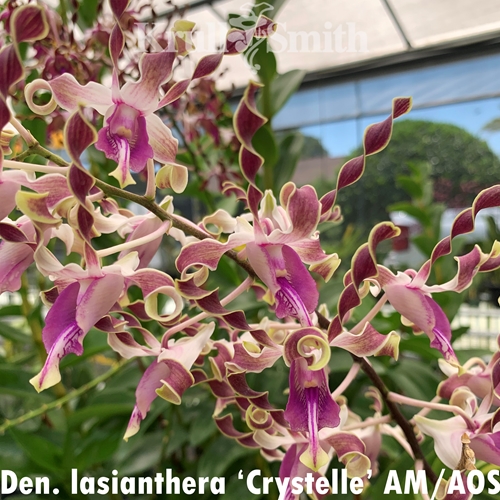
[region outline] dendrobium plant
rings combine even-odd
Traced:
[[[394,272],[377,261],[377,247],[401,232],[391,221],[378,223],[355,254],[343,280],[335,311],[320,303],[321,283],[331,281],[340,265],[338,254],[326,252],[319,236],[324,227],[341,221],[341,210],[335,203],[338,191],[354,184],[363,174],[367,158],[388,146],[394,120],[411,110],[411,98],[394,98],[390,117],[367,128],[363,141],[364,153],[341,166],[335,189],[320,197],[312,186],[286,182],[278,192],[262,188],[260,173],[264,160],[251,142],[267,120],[257,103],[262,84],[250,82],[234,114],[234,139],[238,144],[241,175],[226,179],[216,201],[225,197],[227,210],[210,201],[213,209],[197,222],[175,213],[176,194],[182,193],[197,174],[178,159],[178,141],[172,133],[166,109],[177,105],[193,83],[215,73],[224,57],[244,52],[255,40],[272,36],[276,24],[263,15],[250,28],[229,30],[223,50],[200,58],[190,78],[173,81],[173,69],[193,47],[189,44],[194,24],[180,20],[162,36],[162,46],[132,62],[138,71],[127,72],[125,18],[130,15],[127,1],[110,0],[114,25],[100,28],[108,42],[110,59],[88,75],[105,74],[111,85],[83,79],[81,71],[56,73],[54,59],[23,61],[18,44],[58,40],[56,14],[36,3],[10,6],[2,18],[8,38],[0,49],[0,216],[0,293],[17,293],[33,264],[43,284],[42,301],[47,310],[40,338],[46,351],[29,381],[38,392],[64,384],[61,362],[70,354],[83,355],[85,338],[92,329],[103,332],[117,357],[137,360],[142,371],[124,440],[141,439],[148,413],[159,398],[178,406],[192,386],[202,384],[213,394],[215,423],[223,434],[248,448],[258,449],[267,461],[281,461],[280,478],[287,481],[285,499],[299,498],[290,478],[314,476],[314,498],[325,498],[324,481],[328,467],[338,467],[335,456],[351,477],[363,477],[365,486],[377,471],[384,433],[414,459],[416,469],[425,469],[431,482],[438,480],[419,446],[423,434],[433,438],[437,457],[452,470],[461,464],[464,434],[477,459],[500,466],[500,358],[463,360],[454,349],[451,322],[433,295],[442,292],[460,293],[470,286],[476,274],[500,268],[500,242],[484,252],[479,246],[459,257],[456,277],[445,283],[430,284],[434,262],[451,254],[453,238],[473,231],[476,214],[482,209],[500,206],[500,184],[481,191],[473,204],[458,215],[448,236],[436,244],[428,261],[419,269]],[[373,360],[377,355],[388,365],[398,363],[400,339],[408,337],[408,325],[413,333],[426,333],[446,376],[432,402],[419,400],[389,390],[376,371],[384,365]],[[19,120],[12,104],[22,93],[31,111],[55,127],[61,117],[65,120],[63,144],[70,162],[42,146]],[[286,406],[276,404],[276,394],[252,389],[246,375],[260,377],[265,388],[267,374],[283,362],[288,381]],[[373,400],[373,414],[363,419],[351,410],[345,394],[353,383],[359,384],[362,371],[372,380],[366,396]],[[166,240],[176,259],[170,274],[150,266]],[[234,271],[231,290],[216,287],[220,266],[230,258],[245,276]],[[343,353],[352,361],[343,380],[332,384],[333,354]],[[379,332],[382,307],[401,314],[401,324],[396,330]],[[95,166],[95,148],[118,165],[109,178]],[[409,421],[398,408],[399,403],[422,409]],[[435,420],[425,415],[432,410],[454,413],[449,420]],[[23,84],[33,62],[44,76]],[[124,189],[140,181],[146,184],[144,196]],[[177,126],[176,134],[191,153],[189,137]],[[370,293],[378,299],[370,308]],[[227,308],[234,301],[242,309]],[[61,241],[69,260],[64,262]],[[147,212],[136,213],[138,204]]]

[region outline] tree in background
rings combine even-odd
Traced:
[[[389,218],[386,206],[401,201],[407,201],[411,198],[396,182],[397,176],[410,174],[409,163],[429,163],[431,167],[431,178],[434,184],[434,200],[442,203],[451,208],[460,208],[470,205],[474,198],[474,194],[488,185],[492,178],[500,178],[500,161],[485,142],[459,127],[453,125],[420,120],[404,120],[395,124],[390,145],[378,155],[367,159],[365,172],[360,182],[364,194],[361,198],[357,189],[345,189],[339,195],[339,202],[342,206],[345,222],[358,224],[367,230],[377,221]],[[352,155],[358,155],[363,151],[359,147]],[[385,202],[379,202],[382,193]]]

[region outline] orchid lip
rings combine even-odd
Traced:
[[[315,468],[317,468],[317,461],[319,448],[318,429],[318,413],[319,391],[318,386],[306,387],[304,391],[306,397],[308,416],[308,426],[309,438],[313,460]]]
[[[276,297],[278,304],[278,308],[277,313],[278,317],[283,317],[286,315],[298,318],[302,324],[309,326],[313,326],[308,312],[299,294],[291,285],[286,278],[282,276],[278,276],[276,280],[281,289],[276,292]]]

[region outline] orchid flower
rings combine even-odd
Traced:
[[[74,234],[71,228],[66,224],[62,224],[58,226],[48,226],[43,231],[40,227],[36,228],[31,219],[24,215],[13,221],[7,218],[0,222],[0,235],[3,241],[0,241],[0,294],[6,291],[13,292],[21,289],[21,277],[23,273],[35,260],[34,253],[37,247],[41,244],[46,245],[51,238],[56,237],[63,241],[66,246],[67,254],[70,254],[74,239]]]
[[[464,363],[462,370],[448,364],[442,360],[440,360],[439,366],[448,379],[440,383],[438,387],[437,394],[443,398],[450,399],[454,391],[459,388],[464,386],[468,388],[479,398],[483,399],[493,394],[492,404],[497,407],[500,407],[500,350],[497,350],[487,365],[481,358],[471,358]]]
[[[48,355],[42,370],[29,381],[35,388],[39,392],[58,383],[61,378],[59,371],[60,360],[70,352],[80,356],[83,352],[83,339],[97,321],[107,314],[119,299],[123,292],[125,281],[124,275],[130,275],[138,263],[136,254],[112,265],[102,268],[95,264],[90,264],[86,270],[75,264],[61,265],[51,253],[43,246],[37,249],[35,253],[35,260],[40,271],[44,274],[56,279],[56,283],[63,288],[57,297],[47,315],[42,333],[42,338]],[[87,248],[87,258],[97,258]]]
[[[113,75],[112,89],[93,81],[82,87],[71,74],[66,73],[50,81],[36,80],[26,87],[26,100],[31,109],[40,114],[51,113],[57,105],[68,111],[73,112],[81,106],[92,108],[104,116],[105,122],[104,127],[99,131],[96,148],[104,152],[107,157],[117,162],[119,166],[110,174],[118,179],[122,187],[135,183],[129,171],[139,173],[146,167],[147,159],[154,159],[162,164],[174,162],[177,151],[177,142],[170,130],[155,113],[160,101],[160,88],[171,76],[176,51],[168,50],[157,53],[143,54],[139,63],[141,76],[137,82],[128,82],[119,89],[116,69]],[[33,101],[34,92],[41,89],[52,91],[52,101],[43,107],[37,106]]]
[[[36,179],[34,172],[27,172],[20,170],[3,170],[1,166],[13,166],[19,168],[29,168],[21,163],[6,160],[0,162],[0,194],[2,201],[0,208],[0,220],[6,217],[17,207],[32,219],[42,222],[59,222],[59,218],[54,217],[52,212],[56,211],[59,203],[73,195],[68,187],[66,176],[57,173],[46,174]],[[36,193],[21,191],[21,187],[25,187]],[[30,200],[36,200],[34,207]]]
[[[60,291],[46,317],[46,325],[42,332],[42,338],[48,353],[46,362],[40,373],[30,381],[39,392],[55,384],[60,381],[59,362],[69,352],[81,355],[83,351],[82,341],[90,329],[114,308],[130,283],[138,285],[142,290],[144,297],[143,311],[147,318],[167,323],[178,318],[182,309],[182,300],[175,290],[173,280],[167,274],[151,269],[137,269],[140,262],[137,252],[130,253],[110,266],[100,267],[98,254],[85,242],[84,253],[87,268],[83,269],[74,263],[63,266],[47,248],[39,246],[35,252],[35,261],[40,272],[53,280]],[[162,294],[173,300],[175,307],[171,313],[163,315],[158,312],[157,297]]]
[[[231,223],[231,218],[220,210],[216,216],[205,219],[204,224],[212,223],[232,233],[225,243],[210,239],[190,243],[183,247],[175,264],[181,272],[192,265],[205,265],[210,269],[215,270],[222,255],[229,250],[245,245],[244,250],[240,251],[240,256],[247,258],[255,271],[269,289],[269,302],[276,303],[275,312],[280,319],[289,316],[297,318],[304,325],[311,325],[310,315],[314,312],[318,302],[318,293],[316,284],[303,263],[311,264],[310,269],[318,271],[326,279],[330,278],[340,262],[336,254],[329,256],[324,253],[320,246],[316,228],[320,218],[320,205],[315,190],[310,186],[296,187],[290,182],[282,188],[281,195],[282,206],[278,207],[275,199],[271,192],[267,191],[262,201],[261,208],[252,225],[244,218],[239,217]]]
[[[411,272],[394,274],[387,269],[380,266],[377,281],[385,292],[390,303],[403,317],[406,321],[413,325],[415,330],[423,332],[428,336],[431,341],[430,345],[441,352],[446,361],[455,365],[459,364],[451,343],[452,332],[449,320],[439,305],[425,290],[425,286],[420,286],[412,280]]]
[[[443,420],[433,420],[417,414],[414,419],[421,431],[433,438],[436,454],[445,465],[452,469],[456,469],[460,461],[462,452],[462,442],[461,438],[464,433],[470,438],[470,448],[474,451],[476,458],[500,467],[500,411],[489,413],[489,404],[485,404],[485,399],[479,406],[475,396],[468,388],[462,387],[455,390],[450,399],[450,405],[458,406],[465,412],[465,416],[459,415]]]
[[[4,238],[0,242],[0,294],[6,291],[13,292],[21,289],[21,277],[24,272],[34,261],[34,248],[36,247],[35,236],[36,232],[32,222],[28,217],[22,216],[13,224],[8,218],[0,223],[0,235]]]
[[[426,281],[430,272],[430,261],[424,264],[419,272],[408,270],[403,273],[399,272],[395,275],[388,269],[383,266],[377,266],[378,272],[375,282],[385,291],[387,298],[391,304],[417,331],[421,331],[428,335],[431,341],[430,345],[440,351],[447,362],[456,366],[459,364],[451,344],[451,329],[450,322],[441,308],[432,297],[432,293],[451,291],[459,293],[467,288],[478,271],[498,267],[498,245],[496,241],[490,253],[485,255],[477,245],[469,253],[455,258],[458,263],[458,269],[455,277],[446,283],[438,285],[427,285]]]
[[[156,359],[145,371],[137,387],[136,394],[136,403],[123,439],[127,440],[139,431],[140,423],[145,418],[154,399],[158,396],[174,404],[181,404],[182,393],[194,383],[193,375],[189,372],[192,366],[206,345],[214,331],[215,323],[203,324],[194,337],[184,337],[178,341],[170,340],[166,348],[161,348]]]

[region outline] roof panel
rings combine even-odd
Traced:
[[[421,47],[463,37],[477,35],[482,33],[500,30],[500,0],[389,0],[404,30],[414,47]]]
[[[406,52],[407,46],[382,0],[287,0],[276,17],[271,10],[265,13],[277,20],[279,27],[270,42],[277,56],[279,72],[285,72],[294,69],[304,69],[310,72],[320,72],[348,64],[372,59],[382,56]],[[420,48],[483,33],[500,32],[500,0],[387,0],[406,35],[414,47]],[[194,61],[221,45],[229,26],[224,21],[230,13],[240,13],[244,17],[253,3],[248,0],[214,0],[212,5],[186,11],[183,17],[197,22],[196,51],[191,57]],[[255,74],[241,56],[224,58],[221,68],[227,70],[219,82],[222,88],[245,86]],[[152,0],[158,14],[168,8],[164,0]],[[194,0],[174,0],[173,4],[181,7]]]

